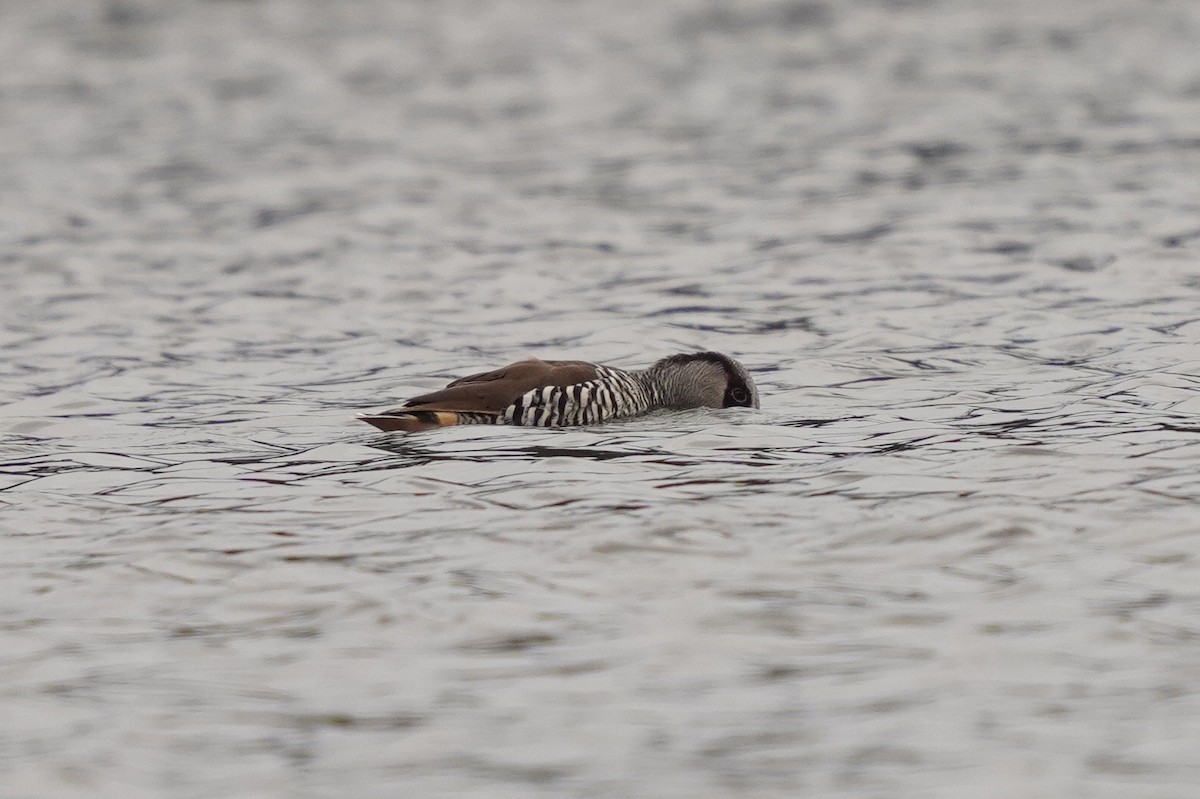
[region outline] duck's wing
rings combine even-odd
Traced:
[[[518,398],[530,390],[547,386],[566,386],[597,379],[596,365],[580,361],[548,361],[530,359],[511,364],[496,370],[469,376],[453,381],[444,389],[410,399],[397,412],[416,410],[433,410],[458,411],[500,414]]]
[[[548,361],[528,359],[495,370],[468,376],[451,382],[446,388],[410,399],[401,406],[378,414],[359,416],[362,420],[383,430],[418,430],[463,423],[484,423],[498,420],[507,408],[528,391],[547,386],[568,386],[593,380],[597,377],[596,364],[580,361]]]

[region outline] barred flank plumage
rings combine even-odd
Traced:
[[[608,367],[596,367],[597,378],[588,382],[565,386],[545,386],[526,392],[504,411],[502,421],[507,424],[544,427],[569,426],[598,423],[610,419],[637,415],[649,411],[649,396],[641,382],[633,375],[622,370]]]
[[[533,359],[454,381],[444,389],[409,400],[403,406],[381,413],[358,417],[384,431],[416,431],[458,424],[504,424],[547,427],[585,425],[638,415],[660,408],[676,409],[737,406],[758,407],[757,391],[748,373],[737,361],[716,352],[680,354],[662,359],[644,370],[634,372],[577,361],[544,361]]]

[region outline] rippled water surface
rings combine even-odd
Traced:
[[[1200,8],[1190,0],[663,2],[54,2],[0,7],[0,796],[121,797],[1193,797],[1200,783]],[[671,413],[586,429],[467,428],[383,437],[352,418],[465,374],[530,355],[591,359],[629,368],[697,347],[733,353],[755,373],[763,410]]]

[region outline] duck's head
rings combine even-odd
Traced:
[[[745,368],[739,362],[724,354],[709,351],[674,355],[660,360],[647,370],[661,386],[666,405],[677,408],[713,407],[717,408],[740,407],[759,408],[759,396],[754,382]]]

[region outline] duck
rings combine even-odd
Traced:
[[[462,424],[501,424],[544,427],[582,426],[638,416],[652,411],[734,407],[759,408],[759,396],[755,383],[744,366],[730,356],[710,351],[677,354],[662,358],[643,370],[628,370],[577,360],[543,360],[532,358],[455,380],[442,389],[410,399],[398,407],[378,413],[360,414],[357,418],[385,432],[414,432]]]

